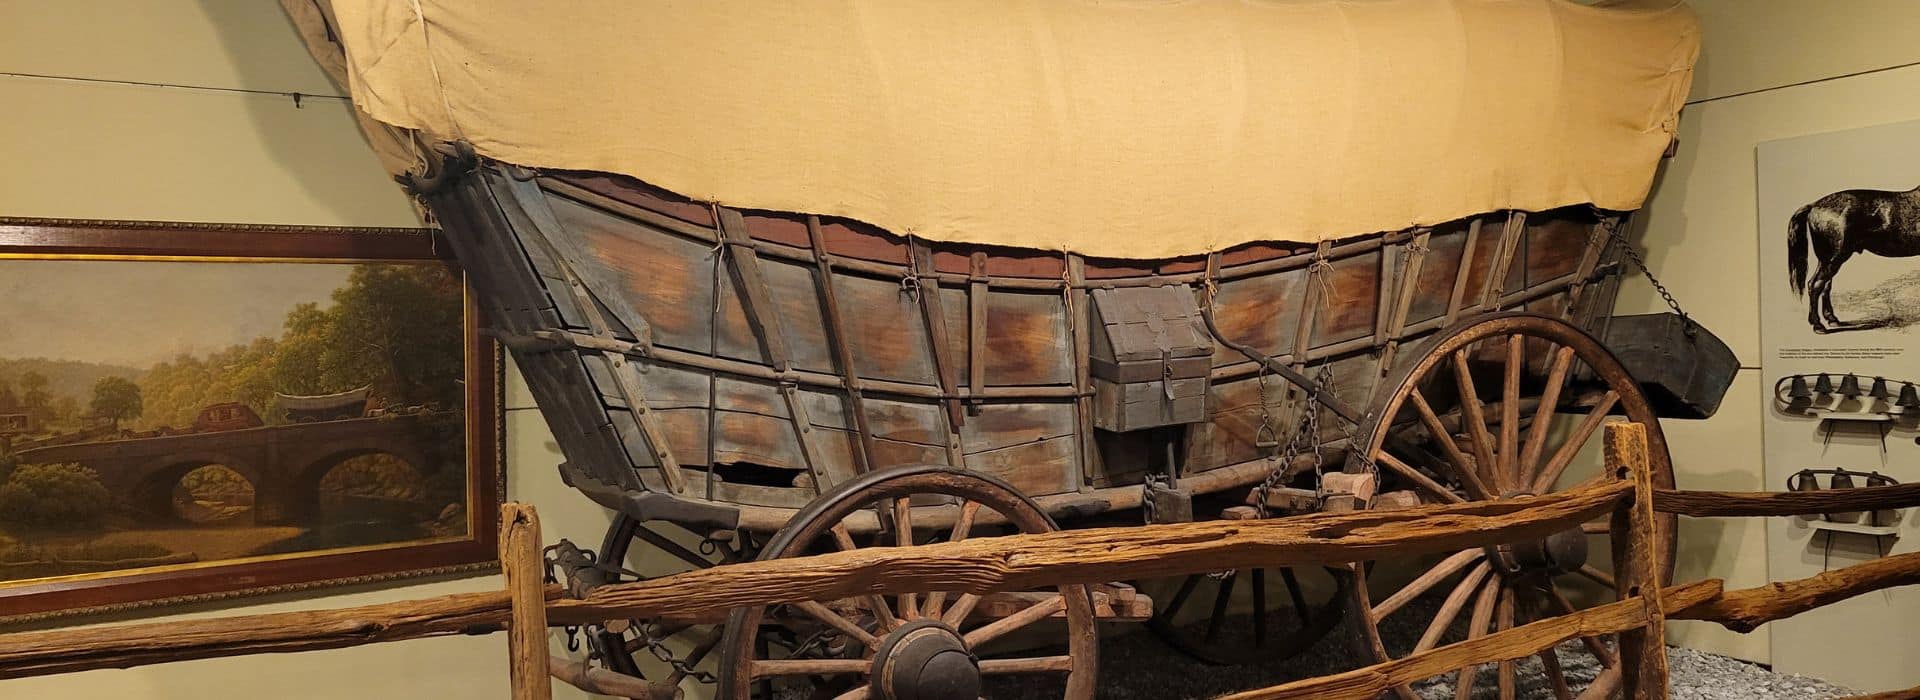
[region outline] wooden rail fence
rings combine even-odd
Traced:
[[[806,557],[741,563],[597,589],[583,599],[562,599],[556,586],[541,586],[538,523],[531,508],[509,503],[503,516],[502,561],[509,589],[342,609],[0,634],[0,679],[228,656],[313,650],[457,634],[486,634],[510,628],[511,663],[515,700],[548,698],[550,676],[591,691],[638,698],[673,698],[678,691],[550,656],[543,627],[632,618],[712,619],[732,608],[939,589],[980,593],[1238,568],[1341,563],[1400,558],[1538,538],[1611,513],[1618,602],[1543,620],[1361,669],[1230,695],[1227,700],[1282,698],[1370,698],[1391,687],[1471,665],[1516,660],[1575,637],[1619,634],[1622,662],[1617,687],[1631,698],[1666,698],[1665,619],[1710,620],[1739,632],[1873,590],[1920,583],[1920,553],[1890,557],[1796,581],[1726,592],[1718,579],[1664,587],[1657,583],[1663,552],[1652,545],[1655,512],[1702,517],[1791,515],[1920,506],[1920,488],[1912,485],[1791,493],[1695,492],[1653,488],[1647,464],[1644,427],[1613,422],[1606,435],[1607,480],[1553,495],[1377,512],[1320,513],[1273,520],[1223,521],[1079,530],[963,540],[908,548],[871,548]],[[1595,683],[1595,698],[1611,691],[1611,684]]]

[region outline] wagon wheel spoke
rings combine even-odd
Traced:
[[[1600,585],[1611,591],[1617,588],[1616,578],[1592,565],[1584,565],[1574,572]]]
[[[825,659],[807,658],[805,659],[760,659],[752,661],[750,667],[751,677],[755,679],[774,677],[803,675],[807,676],[826,675],[862,674],[866,672],[872,663],[864,659]]]
[[[1612,697],[1620,685],[1622,678],[1622,669],[1616,665],[1607,667],[1600,672],[1592,683],[1577,696],[1578,700],[1601,700]]]
[[[1481,588],[1481,584],[1491,572],[1491,566],[1483,562],[1471,570],[1455,587],[1444,601],[1440,609],[1410,653],[1417,654],[1435,648],[1466,606],[1470,598]]]
[[[856,640],[869,649],[878,648],[878,641],[874,635],[850,620],[818,602],[809,601],[793,604],[792,607]]]
[[[1441,448],[1444,456],[1473,498],[1489,499],[1495,496],[1479,477],[1477,463],[1461,451],[1423,393],[1416,387],[1410,392],[1409,401],[1416,408],[1419,418],[1433,439]]]
[[[1382,450],[1375,453],[1374,458],[1375,463],[1386,467],[1432,494],[1443,502],[1457,503],[1466,501],[1462,497],[1417,469],[1388,452]]]
[[[1250,585],[1253,601],[1253,629],[1256,646],[1265,646],[1267,639],[1267,629],[1266,620],[1267,614],[1265,594],[1266,581],[1265,570],[1260,568],[1254,568],[1252,572]]]
[[[865,594],[862,598],[878,622],[882,630],[890,630],[899,627],[903,622],[894,612],[884,596],[877,594]],[[839,551],[852,551],[859,548],[844,523],[836,523],[830,530],[834,543]]]
[[[1458,325],[1416,359],[1394,367],[1363,424],[1365,455],[1375,458],[1381,494],[1415,489],[1426,499],[1434,481],[1466,500],[1482,501],[1563,491],[1568,470],[1597,439],[1598,428],[1616,411],[1647,428],[1658,480],[1671,479],[1659,423],[1640,387],[1592,337],[1564,321],[1515,313],[1492,316]],[[1610,533],[1604,518],[1531,537],[1494,550],[1451,553],[1418,573],[1411,583],[1373,605],[1358,584],[1350,595],[1370,613],[1359,618],[1366,651],[1383,663],[1406,657],[1380,643],[1384,617],[1410,615],[1414,600],[1446,591],[1437,613],[1422,613],[1424,630],[1410,654],[1428,652],[1457,639],[1463,626],[1469,639],[1508,630],[1556,609],[1554,584],[1573,585],[1568,573],[1591,578],[1612,589],[1612,579],[1589,564],[1589,536]],[[1458,697],[1471,697],[1481,669],[1494,673],[1483,693],[1510,700],[1519,694],[1518,658],[1464,667],[1450,680]],[[1580,697],[1568,683],[1561,663],[1566,650],[1538,652],[1554,698]],[[1607,640],[1596,637],[1581,640],[1606,667],[1619,663]],[[1393,689],[1403,700],[1415,697],[1408,686]]]
[[[1462,406],[1462,428],[1468,435],[1484,481],[1496,463],[1493,451],[1491,435],[1488,431],[1482,403],[1473,382],[1467,356],[1471,346],[1454,351],[1451,356],[1453,375]]]
[[[1227,615],[1232,593],[1238,578],[1237,572],[1230,572],[1221,580],[1219,585],[1216,589],[1213,605],[1204,637],[1204,642],[1211,643],[1217,641],[1220,625]]]
[[[1475,548],[1460,551],[1441,561],[1395,593],[1374,607],[1371,614],[1375,621],[1381,620],[1448,578],[1472,564],[1485,555],[1483,549]]]
[[[1515,700],[1517,688],[1516,668],[1513,660],[1503,660],[1496,664],[1496,681],[1500,700]],[[1515,590],[1509,586],[1501,596],[1496,607],[1495,620],[1496,631],[1503,632],[1513,629],[1515,623],[1516,611]]]
[[[1520,483],[1531,486],[1540,472],[1541,462],[1559,401],[1570,373],[1574,356],[1573,348],[1559,345],[1554,351],[1552,363],[1543,387],[1543,392],[1537,405],[1519,462]]]
[[[1069,656],[1051,656],[1004,659],[982,659],[979,663],[981,673],[987,675],[1038,673],[1055,673],[1068,672],[1073,669],[1073,659]]]
[[[892,500],[892,519],[894,534],[894,545],[900,547],[909,547],[914,546],[910,497],[902,496]],[[907,592],[899,595],[899,603],[898,614],[901,619],[910,620],[920,617],[917,593]]]
[[[1506,353],[1503,366],[1501,416],[1498,452],[1498,469],[1495,481],[1504,492],[1515,490],[1521,482],[1519,471],[1519,409],[1522,372],[1525,361],[1524,349],[1525,337],[1519,334],[1511,334],[1506,337]]]
[[[1580,640],[1590,653],[1605,667],[1614,667],[1618,665],[1618,658],[1608,646],[1604,639],[1594,636],[1581,636]],[[1560,614],[1574,614],[1577,610],[1568,599],[1555,588],[1549,587],[1543,592],[1551,609]]]
[[[970,500],[963,500],[957,518],[948,538],[948,542],[958,542],[967,539],[976,520],[981,504]],[[942,610],[948,592],[944,590],[937,590],[929,593],[922,607],[922,614],[929,619],[943,619]]]
[[[1494,577],[1482,586],[1475,601],[1467,632],[1467,640],[1477,639],[1486,635],[1493,618],[1497,601],[1501,596],[1503,585],[1499,577]],[[1470,665],[1461,668],[1456,683],[1455,698],[1471,698],[1473,687],[1477,680],[1480,665]]]
[[[1291,568],[1281,568],[1280,572],[1285,586],[1288,590],[1290,604],[1295,613],[1296,619],[1304,626],[1311,624],[1312,620],[1311,609],[1306,601],[1296,574]]]
[[[842,603],[806,602],[736,608],[730,612],[724,634],[716,697],[731,700],[767,697],[776,681],[786,690],[802,690],[800,697],[828,698],[911,697],[942,683],[975,682],[986,675],[1039,674],[1034,680],[1064,686],[1064,700],[1092,700],[1098,641],[1093,602],[1084,585],[1063,585],[1032,591],[1008,591],[989,597],[951,593],[935,601],[927,590],[856,596]],[[944,467],[912,466],[865,473],[828,491],[766,541],[759,559],[803,557],[825,550],[853,551],[865,547],[913,547],[931,539],[965,540],[984,508],[992,509],[997,520],[1022,533],[1054,532],[1058,528],[1034,503],[1006,485]],[[926,520],[926,506],[914,513],[914,501],[934,495],[957,500],[959,511],[951,531],[914,530],[915,515]],[[1062,635],[1066,651],[1019,652],[1010,648],[999,654],[988,646],[1017,633],[1024,639],[1039,633]],[[947,666],[936,677],[921,676],[919,665],[895,666],[957,651],[978,662]],[[1058,617],[1064,626],[1035,624]],[[778,637],[771,650],[764,640]]]
[[[1064,610],[1066,606],[1066,596],[1057,594],[1032,604],[1016,613],[1004,617],[965,633],[963,639],[969,647],[976,647],[989,642],[1015,630],[1025,627]]]
[[[1564,443],[1559,447],[1543,469],[1534,478],[1531,485],[1533,492],[1542,493],[1550,491],[1587,442],[1605,420],[1608,414],[1621,398],[1616,390],[1608,390],[1602,399],[1582,421]]]

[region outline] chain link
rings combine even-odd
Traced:
[[[1630,243],[1620,231],[1619,221],[1616,217],[1601,225],[1608,236],[1621,250],[1623,254],[1646,278],[1657,293],[1665,302],[1682,320],[1687,322],[1685,326],[1691,335],[1693,325],[1690,318],[1664,284],[1659,281],[1636,248]]]
[[[650,625],[635,625],[640,640],[646,645],[649,652],[658,660],[669,665],[677,676],[692,678],[702,684],[712,685],[717,684],[717,676],[713,673],[696,669],[689,663],[677,657],[666,645],[664,639],[656,636],[649,630]]]

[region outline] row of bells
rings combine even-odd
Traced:
[[[1847,397],[1859,397],[1863,395],[1876,399],[1889,399],[1893,397],[1889,381],[1882,377],[1875,377],[1869,390],[1862,392],[1860,378],[1850,373],[1843,376],[1836,390],[1832,374],[1820,373],[1815,378],[1810,388],[1807,375],[1797,375],[1792,377],[1787,395],[1789,399],[1810,399],[1816,396],[1829,396],[1837,394]],[[1920,388],[1913,383],[1903,382],[1895,405],[1902,408],[1920,408]]]

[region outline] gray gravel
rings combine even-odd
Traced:
[[[1322,642],[1300,656],[1282,662],[1241,667],[1222,667],[1200,664],[1168,648],[1142,627],[1114,625],[1100,647],[1100,697],[1104,700],[1163,700],[1211,698],[1228,693],[1343,671],[1366,664],[1353,653],[1349,635],[1355,634],[1349,621],[1330,633]],[[1847,697],[1857,692],[1808,677],[1773,673],[1760,665],[1689,649],[1669,648],[1671,697],[1681,700],[1810,700]],[[996,682],[988,687],[988,696],[1000,700],[1045,700],[1059,697],[1058,683],[1048,685],[1023,676],[1021,682]],[[1599,665],[1576,640],[1556,650],[1566,676],[1576,691],[1592,679]],[[1516,667],[1520,698],[1552,698],[1539,661],[1530,657]],[[1454,697],[1454,674],[1446,674],[1414,687],[1423,699],[1436,700]],[[1409,623],[1382,629],[1388,648],[1406,649],[1420,632]],[[1498,698],[1491,666],[1483,669],[1474,694],[1476,700]],[[1393,619],[1418,620],[1421,611],[1409,610]],[[1420,601],[1410,606],[1433,605],[1433,601]]]

